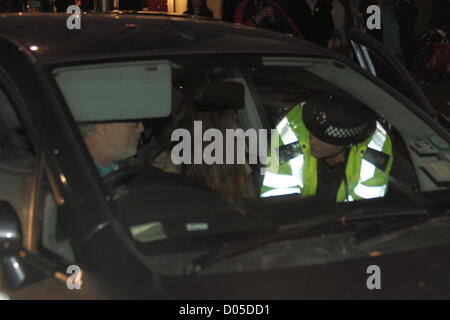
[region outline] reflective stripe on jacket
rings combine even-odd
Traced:
[[[278,156],[279,166],[277,172],[266,171],[261,192],[261,197],[265,197],[297,193],[306,196],[315,194],[317,190],[318,179],[317,174],[317,159],[311,155],[309,133],[302,121],[302,108],[297,104],[277,126],[280,149],[284,146],[295,143],[299,143],[301,152],[284,161],[280,161],[283,157],[276,150],[271,150],[271,162]],[[345,178],[340,184],[336,198],[336,202],[350,201],[382,197],[386,194],[389,175],[392,166],[393,158],[391,139],[382,126],[377,122],[376,132],[366,140],[351,147],[345,170]]]

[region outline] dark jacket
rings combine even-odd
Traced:
[[[74,5],[74,0],[55,0],[54,4],[58,12],[66,12],[68,7],[72,5]]]
[[[242,0],[237,6],[235,10],[234,17],[234,22],[250,26],[258,27],[271,30],[283,33],[289,33],[297,36],[303,38],[301,33],[293,22],[288,16],[283,8],[276,2],[272,0],[266,0],[265,5],[271,6],[274,11],[274,21],[264,21],[257,25],[255,23],[254,18],[258,13],[258,9],[256,5],[255,1],[249,0]]]
[[[142,0],[119,0],[119,9],[122,10],[128,10],[139,11],[143,10],[144,6],[144,1]]]
[[[234,22],[234,15],[236,6],[239,4],[240,0],[223,0],[221,8],[222,8],[222,20],[225,21],[230,22]]]
[[[203,1],[202,2],[199,8],[199,13],[197,14],[196,15],[192,0],[188,0],[187,6],[187,10],[184,13],[184,14],[201,16],[206,17],[213,17],[213,13],[212,12],[208,7],[205,0]]]
[[[433,12],[431,22],[431,27],[438,28],[444,31],[449,35],[450,35],[450,0],[434,0],[433,7]]]
[[[26,0],[0,0],[0,12],[23,12],[26,5]],[[52,12],[53,10],[53,2],[50,0],[39,0],[40,4],[40,10],[46,12]]]
[[[377,5],[377,1],[375,0],[363,0],[360,5],[360,10],[363,15],[363,19],[365,24],[370,16],[365,12],[367,12],[367,8],[372,5]],[[368,28],[367,33],[368,34],[378,40],[379,42],[383,43],[383,33],[382,29],[377,29],[369,30]]]
[[[418,11],[415,5],[415,0],[400,0],[397,5],[398,17],[400,32],[400,38],[402,46],[404,50],[408,50],[412,48],[414,44],[415,26],[415,21],[418,16]]]
[[[288,12],[301,33],[308,40],[326,46],[334,28],[330,10],[331,12],[331,6],[329,2],[325,0],[318,0],[316,4],[313,13],[305,0],[297,0],[290,3],[288,7]]]

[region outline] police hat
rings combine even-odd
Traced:
[[[320,140],[327,143],[335,145],[343,145],[356,144],[365,140],[375,132],[376,126],[376,116],[370,109],[358,102],[335,96],[328,96],[310,99],[303,104],[303,108],[302,115],[304,124],[309,131]]]

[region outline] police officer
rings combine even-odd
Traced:
[[[298,193],[304,196],[313,195],[323,196],[338,202],[382,197],[386,194],[389,175],[393,163],[392,145],[388,134],[377,120],[374,113],[359,103],[335,96],[329,96],[313,99],[294,107],[278,125],[277,130],[280,136],[280,146],[277,153],[272,152],[270,160],[279,162],[278,170],[268,169],[264,177],[261,193],[261,197]]]

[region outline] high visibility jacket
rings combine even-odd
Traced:
[[[318,184],[317,159],[311,155],[309,133],[302,121],[302,108],[297,104],[276,127],[280,139],[278,153],[272,147],[269,164],[276,160],[280,163],[275,173],[269,168],[265,173],[260,197],[265,197],[297,193],[306,196],[316,194]],[[377,122],[376,131],[372,136],[360,143],[351,146],[345,170],[345,175],[340,184],[336,197],[336,202],[350,201],[382,197],[386,194],[389,175],[392,165],[393,159],[391,139],[382,126]]]

